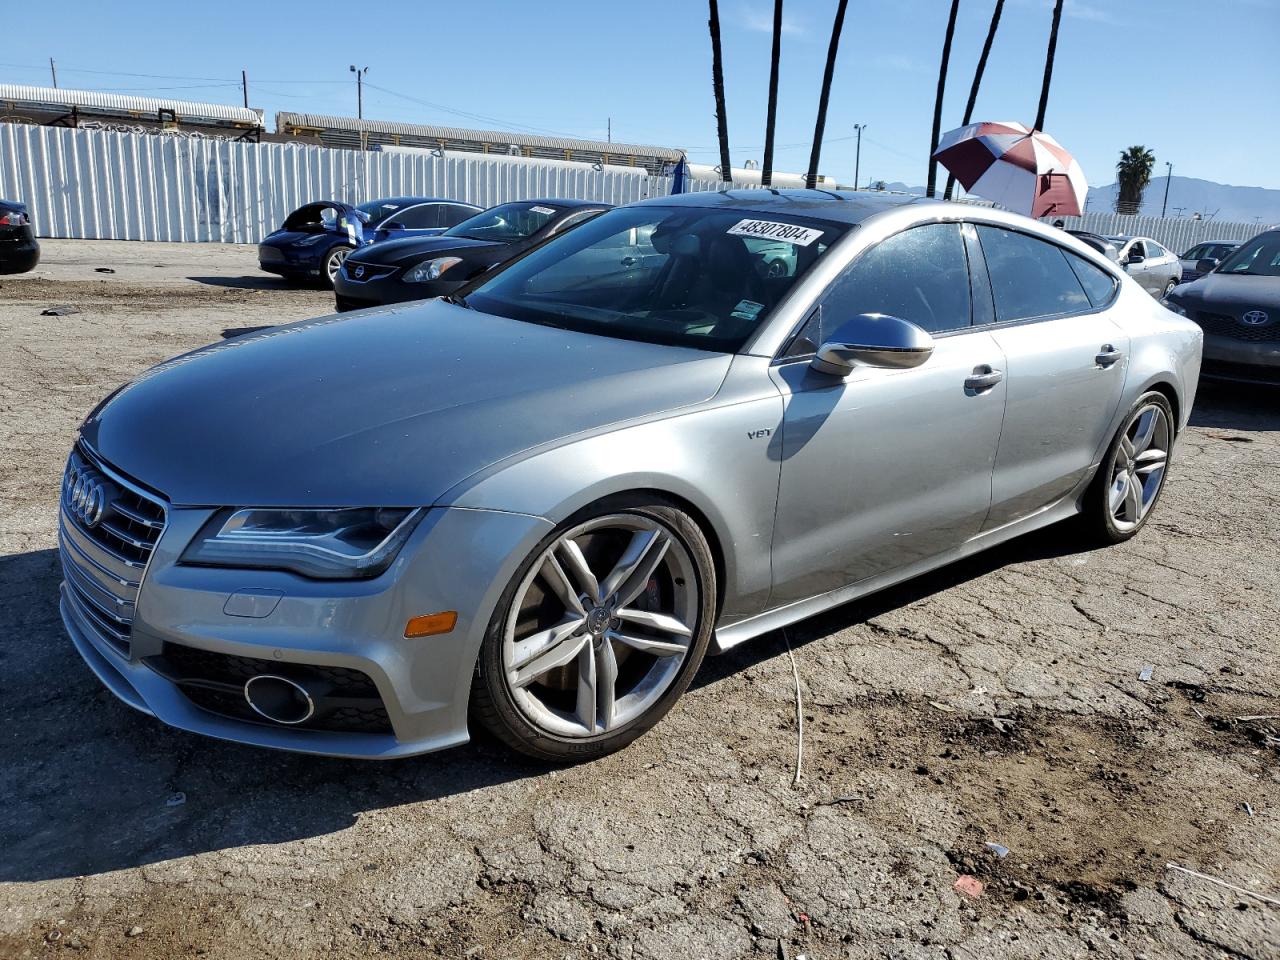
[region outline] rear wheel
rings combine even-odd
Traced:
[[[623,747],[658,723],[688,686],[705,653],[713,625],[715,605],[714,565],[706,538],[687,515],[662,501],[641,498],[605,501],[583,511],[559,527],[528,558],[501,598],[481,651],[473,693],[473,712],[479,721],[513,749],[538,758],[560,762],[592,759]]]
[[[1162,299],[1167,299],[1168,297],[1178,285],[1178,279],[1170,279],[1164,289]]]
[[[347,246],[337,246],[327,253],[323,262],[321,276],[321,281],[328,289],[332,289],[337,275],[343,263],[353,250]]]
[[[1163,489],[1175,434],[1174,419],[1168,399],[1159,391],[1151,391],[1140,397],[1126,416],[1103,461],[1086,498],[1084,520],[1091,537],[1105,543],[1118,543],[1133,537],[1148,521]]]

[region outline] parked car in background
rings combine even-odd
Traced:
[[[1263,233],[1239,246],[1213,269],[1212,262],[1200,260],[1201,278],[1180,286],[1168,297],[1168,304],[1200,325],[1205,333],[1204,356],[1204,376],[1209,377],[1280,385],[1280,229]]]
[[[442,232],[447,226],[475,213],[479,207],[434,197],[395,197],[375,200],[357,205],[332,200],[309,203],[290,214],[279,229],[264,239],[258,248],[260,269],[292,279],[316,281],[330,287],[341,263],[356,247],[412,230],[434,233]],[[396,218],[406,216],[410,223],[398,222]],[[420,227],[411,227],[409,223],[424,224]]]
[[[1209,241],[1198,244],[1182,254],[1180,258],[1180,264],[1182,269],[1181,282],[1188,282],[1197,279],[1209,270],[1202,268],[1201,261],[1213,261],[1210,269],[1227,257],[1239,245],[1233,242]]]
[[[1008,212],[887,194],[744,189],[657,198],[603,213],[500,266],[450,298],[281,326],[208,347],[153,368],[97,406],[82,425],[65,474],[60,512],[63,623],[87,664],[118,698],[176,727],[249,744],[348,757],[389,758],[457,746],[478,722],[513,748],[546,760],[578,763],[621,748],[656,724],[689,685],[707,651],[717,652],[1071,516],[1081,536],[1111,544],[1136,536],[1155,513],[1174,444],[1193,410],[1203,332],[1129,283],[1116,265],[1063,232]],[[471,229],[503,237],[526,221],[523,211],[498,208]],[[781,241],[794,246],[793,270],[762,274],[755,264]],[[634,248],[640,263],[617,262]]]
[[[594,201],[537,199],[502,204],[486,210],[448,229],[438,236],[410,237],[379,242],[350,257],[333,281],[337,311],[448,295],[489,268],[609,209],[610,205]],[[600,269],[626,270],[629,257],[634,264],[635,254],[621,248],[609,264],[601,262]]]
[[[1118,261],[1122,268],[1153,296],[1160,300],[1166,297],[1181,280],[1181,264],[1177,256],[1152,239],[1146,237],[1112,236],[1107,238],[1117,246],[1119,252]]]
[[[1119,249],[1116,244],[1106,237],[1089,231],[1077,230],[1066,231],[1105,256],[1113,262],[1119,262]]]
[[[39,263],[40,249],[34,233],[27,206],[19,202],[0,199],[0,274],[12,274],[30,271]]]

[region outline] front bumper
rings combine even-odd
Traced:
[[[83,613],[69,584],[62,585],[61,612],[66,630],[89,667],[116,696],[133,707],[179,729],[252,745],[322,755],[376,759],[402,757],[446,748],[468,741],[467,709],[476,658],[498,598],[521,560],[552,527],[544,520],[511,512],[431,508],[392,567],[380,577],[364,581],[313,581],[287,573],[183,566],[176,559],[212,512],[206,509],[171,508],[139,591],[127,648],[109,642]],[[193,651],[196,657],[248,658],[269,663],[282,676],[302,676],[322,670],[361,675],[373,683],[390,729],[381,733],[280,725],[215,709],[158,668],[168,653]],[[456,609],[458,622],[450,634],[405,640],[403,630],[411,616]],[[275,604],[228,614],[233,595],[280,596]]]
[[[1220,336],[1206,335],[1204,342],[1202,376],[1206,378],[1270,384],[1280,384],[1280,342],[1248,342]]]
[[[290,278],[311,278],[320,276],[322,258],[314,247],[293,248],[288,246],[282,247],[266,243],[258,245],[259,266],[262,271]],[[325,247],[326,253],[329,248]]]
[[[389,274],[368,280],[357,280],[350,275],[348,266],[345,262],[335,278],[334,287],[337,311],[341,312],[375,306],[434,298],[450,294],[464,286],[466,281],[439,281],[424,283],[404,283],[401,277],[404,271],[398,268]]]

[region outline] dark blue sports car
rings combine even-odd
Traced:
[[[357,247],[380,240],[411,236],[429,236],[440,232],[471,217],[482,209],[474,205],[434,197],[392,197],[367,202],[357,206],[338,201],[321,201],[307,204],[290,214],[279,229],[266,237],[258,247],[261,270],[295,280],[314,280],[329,288],[343,261]]]

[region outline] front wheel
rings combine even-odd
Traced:
[[[704,534],[686,514],[656,499],[606,500],[575,515],[540,544],[522,566],[500,600],[480,654],[472,701],[474,716],[508,746],[536,758],[560,762],[592,759],[622,748],[660,721],[687,687],[705,654],[713,626],[716,588],[713,559]]]
[[[326,254],[322,265],[321,282],[329,289],[333,288],[337,274],[346,258],[353,252],[349,246],[337,246]]]
[[[1086,498],[1084,520],[1092,539],[1107,543],[1120,543],[1136,535],[1149,519],[1163,489],[1176,432],[1172,410],[1167,398],[1159,391],[1150,391],[1139,398],[1127,414],[1102,463]]]
[[[1167,299],[1173,291],[1178,285],[1179,281],[1176,279],[1169,280],[1164,289],[1162,299]]]

